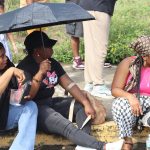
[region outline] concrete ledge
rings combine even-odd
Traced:
[[[92,128],[92,135],[96,137],[98,140],[108,142],[112,142],[118,140],[118,129],[114,121],[109,121],[105,123],[100,125],[93,125]],[[45,145],[43,144],[50,145],[67,145],[74,144],[70,142],[70,141],[63,137],[55,135],[47,135],[43,133],[38,133],[36,137],[36,146],[39,145]],[[136,133],[134,134],[133,139],[134,143],[145,143],[147,137],[150,132],[150,128],[146,128],[140,133]],[[8,146],[11,144],[15,136],[16,135],[8,135],[6,136],[0,136],[0,148]]]

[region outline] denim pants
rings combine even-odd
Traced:
[[[6,129],[10,129],[14,128],[18,126],[18,133],[11,146],[9,149],[10,150],[34,150],[34,146],[36,133],[37,117],[38,111],[37,106],[33,101],[29,101],[24,104],[25,105],[18,106],[10,105],[9,109],[9,113],[8,118]]]
[[[91,123],[89,122],[81,131],[80,128],[87,117],[86,114],[84,112],[83,106],[78,103],[75,103],[74,114],[74,121],[77,123],[78,127],[77,127],[71,122],[67,119],[70,106],[71,100],[70,98],[48,98],[50,99],[42,100],[41,99],[41,103],[38,104],[39,109],[38,124],[39,129],[49,134],[53,133],[61,135],[67,138],[73,142],[74,144],[86,147],[94,148],[98,150],[102,150],[103,148],[104,143],[102,142],[97,141],[94,137],[89,135],[90,133]]]

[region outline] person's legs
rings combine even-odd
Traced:
[[[79,52],[80,46],[80,37],[83,37],[83,27],[82,22],[77,22],[75,23],[71,23],[66,25],[66,31],[71,37],[71,46],[73,54],[73,63],[72,67],[76,69],[84,69],[84,64],[81,59]]]
[[[133,127],[136,125],[137,117],[133,115],[129,102],[124,98],[118,98],[113,102],[112,109],[113,117],[117,124],[119,128],[119,134],[121,138],[125,139],[125,143],[123,148],[126,149],[132,149],[133,143],[132,143]]]
[[[115,121],[116,121],[119,128],[119,131],[120,137],[125,139],[125,143],[123,148],[126,149],[132,149],[132,142],[133,128],[136,124],[137,120],[137,117],[134,116],[131,109],[129,102],[124,98],[118,98],[113,102],[112,109],[113,117]],[[150,98],[150,97],[146,96],[141,96],[140,99],[140,103],[142,107],[143,113],[150,107],[150,102],[149,104]]]
[[[10,129],[16,127],[18,124],[18,129],[19,131],[10,148],[10,150],[15,150],[19,149],[24,150],[33,150],[34,148],[35,138],[36,132],[37,114],[37,108],[36,104],[32,101],[28,101],[30,102],[26,102],[26,104],[21,106],[10,106],[9,114],[8,119],[7,125],[6,129]]]
[[[75,57],[79,57],[79,49],[80,41],[79,37],[77,37],[71,36],[71,45],[74,59]]]
[[[80,70],[84,69],[84,65],[79,54],[80,39],[81,38],[77,37],[71,36],[71,44],[73,55],[73,63],[72,67],[76,69],[82,69]]]
[[[106,98],[110,97],[112,98],[110,90],[104,85],[103,74],[103,70],[104,62],[107,54],[107,50],[109,31],[110,21],[111,17],[106,13],[95,11],[88,11],[97,19],[95,20],[83,22],[84,29],[84,33],[85,53],[85,70],[84,75],[86,84],[87,83],[93,83],[93,89],[91,92],[92,95],[100,97],[104,97]],[[95,71],[96,69],[96,73]]]
[[[61,135],[67,138],[77,145],[81,145],[82,146],[94,148],[99,150],[102,149],[102,148],[104,144],[103,142],[99,142],[93,137],[89,135],[75,126],[74,124],[67,119],[65,118],[59,113],[54,110],[48,106],[44,105],[40,106],[39,107],[39,116],[38,121],[40,129],[44,131],[49,134],[50,133],[60,134]]]
[[[67,119],[69,118],[70,105],[71,105],[72,100],[74,100],[74,98],[72,97],[54,97],[56,98],[52,98],[51,106],[55,111],[59,113],[64,117]],[[76,123],[77,123],[78,128],[80,128],[85,120],[86,120],[87,117],[85,113],[84,109],[82,105],[76,101],[74,105],[73,112],[73,117],[72,115],[73,120],[72,121]],[[89,121],[82,130],[87,133],[90,134],[91,128],[91,122]]]
[[[112,111],[114,120],[117,124],[119,128],[119,134],[121,138],[130,137],[132,137],[133,133],[133,127],[135,126],[137,117],[134,116],[131,109],[130,105],[127,99],[123,98],[117,98],[113,103],[112,107]]]

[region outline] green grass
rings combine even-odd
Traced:
[[[150,18],[149,20],[150,12],[150,1],[148,0],[118,0],[115,7],[115,11],[113,16],[112,18],[110,32],[109,45],[107,58],[107,62],[110,62],[114,64],[118,64],[122,59],[128,56],[133,55],[133,51],[127,47],[130,43],[132,41],[138,36],[145,34],[145,35],[149,35],[150,33]],[[55,58],[62,62],[69,63],[72,61],[72,53],[70,45],[70,37],[66,34],[64,25],[59,26],[49,27],[46,32],[47,32],[49,36],[58,40],[57,44],[54,48],[55,53],[54,54]],[[14,33],[17,45],[20,52],[19,56],[14,56],[14,59],[13,59],[15,63],[19,60],[23,58],[24,56],[22,49],[24,49],[23,42],[26,35],[26,32],[17,32],[19,33]],[[8,0],[7,3],[7,10],[9,11],[19,7],[19,0]],[[84,58],[84,46],[82,38],[81,41],[81,47],[80,49],[82,57]],[[51,2],[65,2],[62,0],[51,0]]]

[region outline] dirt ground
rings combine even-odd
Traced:
[[[40,146],[34,149],[37,150],[74,150],[75,148],[75,146],[73,145],[66,146],[60,145],[42,145],[44,146]],[[0,148],[0,150],[8,150],[8,147],[4,148]]]
[[[40,146],[34,149],[37,150],[74,150],[75,149],[75,145],[69,145],[65,146],[61,145],[42,145],[44,146]],[[134,144],[134,146],[133,150],[145,150],[146,148],[145,147],[145,143],[137,143],[139,144]],[[8,146],[7,148],[0,148],[0,150],[8,150]]]

